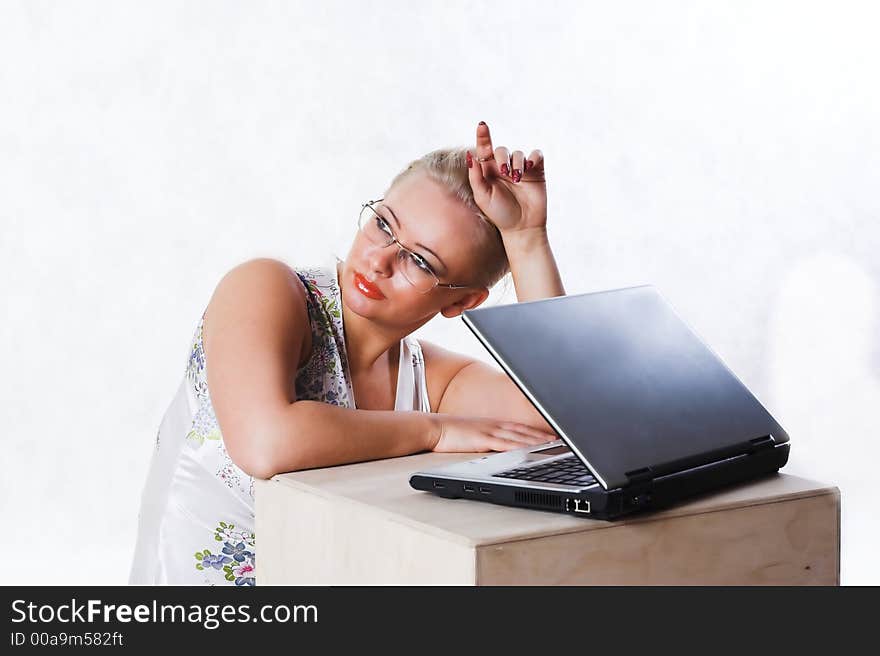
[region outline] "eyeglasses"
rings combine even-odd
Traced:
[[[374,204],[379,203],[385,199],[377,199],[363,204],[359,215],[358,224],[359,230],[373,243],[383,248],[396,243],[398,247],[398,259],[402,273],[407,281],[421,293],[428,293],[436,286],[453,289],[470,287],[472,285],[441,284],[437,276],[424,258],[402,245],[395,235],[388,221],[374,208]]]

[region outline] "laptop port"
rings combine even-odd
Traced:
[[[463,489],[465,492],[469,492],[471,493],[475,492],[475,487],[472,485],[467,484],[463,484]]]
[[[574,502],[574,512],[576,513],[589,514],[591,511],[590,506],[590,502],[585,500],[575,499]]]
[[[488,488],[481,486],[479,488],[480,493],[488,495],[491,494],[491,490]]]
[[[434,481],[433,483],[433,487],[437,489],[441,489],[445,488],[445,485],[444,484],[437,481]]]

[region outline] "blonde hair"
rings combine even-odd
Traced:
[[[509,262],[499,230],[480,210],[474,199],[473,191],[469,181],[466,159],[466,147],[437,149],[411,162],[401,171],[394,178],[383,196],[387,196],[388,192],[400,181],[418,171],[422,171],[461,201],[475,214],[483,228],[481,232],[483,239],[479,246],[488,255],[483,262],[483,274],[480,282],[490,289],[510,271]]]

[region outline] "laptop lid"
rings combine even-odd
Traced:
[[[465,311],[461,318],[567,444],[579,455],[606,489],[621,487],[645,477],[654,477],[747,452],[771,437],[777,443],[788,441],[788,435],[722,361],[697,337],[651,285],[610,291],[566,296]]]

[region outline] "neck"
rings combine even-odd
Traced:
[[[350,311],[343,301],[341,302],[345,344],[350,373],[354,376],[369,371],[378,364],[384,365],[392,355],[399,355],[397,350],[401,339],[414,331],[418,326],[403,329],[384,327]],[[341,263],[337,263],[337,278],[340,289],[340,300],[342,297],[341,291],[347,282],[343,280]]]

